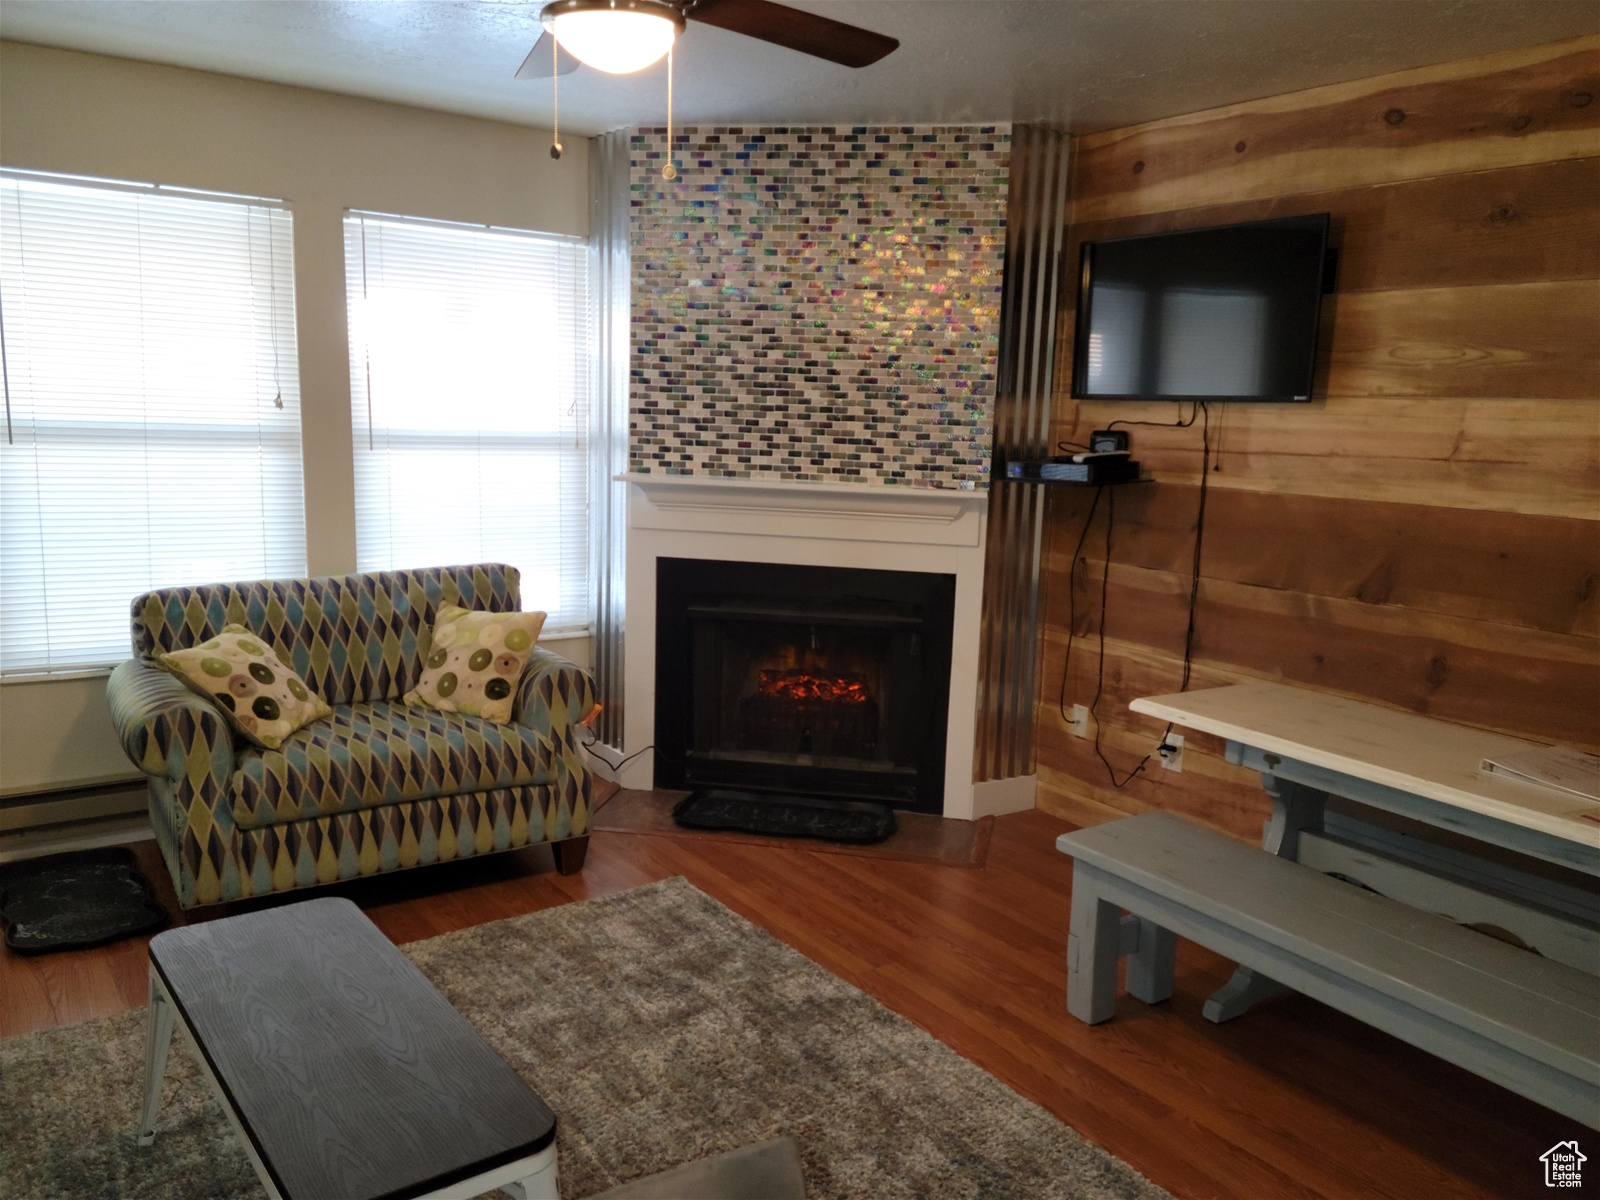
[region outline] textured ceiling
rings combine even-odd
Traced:
[[[902,48],[871,68],[852,70],[693,22],[678,46],[675,109],[678,123],[904,123],[1051,120],[1081,133],[1328,83],[1600,31],[1600,4],[1590,0],[798,0],[796,6],[896,36]],[[479,3],[397,0],[8,0],[0,9],[0,37],[154,61],[536,125],[551,122],[550,81],[517,81],[512,77],[537,35],[537,4],[498,0]],[[665,68],[660,65],[634,77],[610,77],[585,68],[561,80],[562,126],[580,134],[665,119]]]

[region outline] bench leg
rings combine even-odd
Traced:
[[[513,1200],[560,1200],[557,1184],[557,1165],[556,1148],[553,1143],[532,1161],[533,1172],[516,1181],[504,1185],[499,1189]]]
[[[175,1015],[172,1007],[157,984],[152,966],[149,984],[149,1004],[147,1025],[145,1095],[136,1135],[137,1144],[144,1146],[152,1144],[155,1133],[155,1124],[174,1026]]]
[[[1175,961],[1175,938],[1172,932],[1144,918],[1135,918],[1138,927],[1137,946],[1128,956],[1126,980],[1127,990],[1135,997],[1146,1003],[1159,1003],[1172,998]]]
[[[1116,905],[1101,898],[1095,887],[1092,871],[1081,862],[1074,866],[1067,958],[1067,1006],[1070,1013],[1089,1024],[1099,1023],[1112,1018],[1114,1011],[1120,943],[1120,912]]]
[[[1287,993],[1293,990],[1243,966],[1237,968],[1229,983],[1208,998],[1203,1007],[1203,1016],[1214,1023],[1221,1023],[1241,1015],[1257,1003]]]

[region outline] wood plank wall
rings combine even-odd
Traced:
[[[1312,404],[1213,406],[1213,447],[1191,688],[1271,678],[1495,730],[1600,748],[1600,49],[1595,37],[1280,96],[1077,139],[1068,256],[1075,271],[1081,241],[1326,210],[1342,255]],[[1156,807],[1182,812],[1254,840],[1269,809],[1256,776],[1224,764],[1219,740],[1191,734],[1182,773],[1162,771],[1155,759],[1123,789],[1113,788],[1089,741],[1073,737],[1059,710],[1070,611],[1077,621],[1064,704],[1089,703],[1096,693],[1099,595],[1107,591],[1101,744],[1121,780],[1157,742],[1162,724],[1127,712],[1129,699],[1179,688],[1202,445],[1199,425],[1186,429],[1132,427],[1134,451],[1159,483],[1118,489],[1107,576],[1103,500],[1079,560],[1075,601],[1067,580],[1091,498],[1086,490],[1052,488],[1047,527],[1046,611],[1038,722],[1039,807],[1084,824]],[[1114,419],[1172,422],[1175,405],[1071,400],[1073,286],[1063,300],[1054,409],[1056,437],[1079,442]]]

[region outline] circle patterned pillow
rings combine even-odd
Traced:
[[[331,709],[278,655],[263,639],[243,626],[230,623],[218,636],[191,648],[157,656],[156,663],[220,708],[232,726],[250,742],[268,749],[279,749],[283,740],[302,726],[330,714]]]
[[[521,674],[546,619],[546,612],[484,612],[448,605],[438,611],[422,677],[415,688],[405,695],[406,703],[423,704],[442,711],[463,713],[501,724],[510,723]]]

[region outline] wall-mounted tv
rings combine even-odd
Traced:
[[[1311,399],[1330,217],[1320,214],[1086,243],[1082,245],[1072,388],[1075,398],[1305,402]]]

